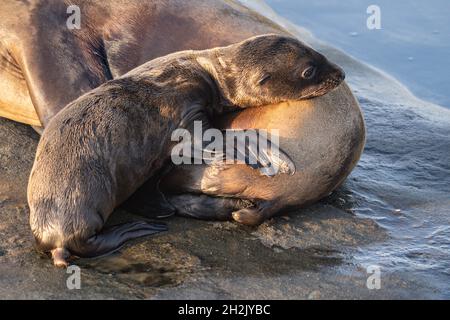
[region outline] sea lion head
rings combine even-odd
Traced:
[[[290,37],[271,34],[254,37],[229,47],[225,50],[223,55],[218,55],[219,68],[223,68],[222,73],[222,85],[224,89],[224,96],[234,105],[244,107],[278,103],[291,100],[299,100],[311,98],[323,95],[337,87],[345,79],[345,73],[341,68],[313,49],[296,39]]]

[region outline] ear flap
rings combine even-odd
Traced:
[[[271,75],[267,73],[264,73],[260,79],[259,78],[258,84],[260,85],[264,85],[271,77]]]

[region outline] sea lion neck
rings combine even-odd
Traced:
[[[223,52],[224,48],[217,48],[209,50],[203,52],[196,57],[196,60],[203,69],[210,75],[211,79],[214,83],[215,91],[217,91],[219,99],[219,108],[223,111],[233,111],[240,108],[237,102],[237,93],[235,89],[236,87],[234,83],[229,75],[233,73],[232,65]]]

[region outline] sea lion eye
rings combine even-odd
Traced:
[[[302,78],[306,79],[310,79],[313,78],[316,72],[316,68],[313,66],[308,66],[302,73]]]
[[[264,76],[258,81],[259,85],[264,85],[271,77],[271,75],[269,74],[264,74],[266,75],[262,75]]]

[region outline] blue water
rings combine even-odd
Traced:
[[[392,103],[389,98],[383,99],[382,94],[374,100],[358,92],[358,82],[363,78],[351,79],[351,71],[348,78],[364,112],[367,126],[367,141],[365,150],[359,163],[343,187],[334,194],[345,199],[347,194],[351,209],[357,216],[372,219],[391,236],[382,243],[364,247],[351,257],[359,264],[365,266],[373,264],[381,266],[384,271],[396,272],[428,285],[443,298],[450,298],[450,193],[450,131],[448,111],[440,109],[442,121],[428,121],[427,112],[432,113],[433,108],[424,103],[413,104],[406,98],[404,103]],[[309,30],[319,39],[353,56],[358,60],[372,65],[393,76],[405,85],[418,97],[450,108],[450,0],[411,1],[363,0],[302,0],[266,0],[273,10],[290,21]],[[381,10],[381,30],[371,30],[367,28],[367,6],[377,4]],[[411,112],[415,107],[423,112],[423,117]],[[380,87],[388,86],[391,80],[387,79]]]
[[[450,0],[430,0],[426,1],[414,0],[405,1],[373,0],[311,0],[307,1],[289,0],[267,0],[266,2],[278,13],[291,21],[308,29],[317,37],[341,49],[360,60],[368,63],[392,75],[408,87],[416,96],[441,105],[450,108]],[[381,8],[381,30],[369,30],[366,25],[366,21],[369,16],[366,12],[368,6],[374,4]]]

